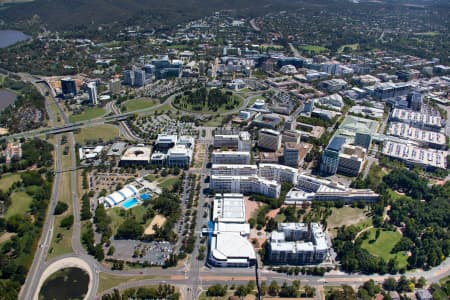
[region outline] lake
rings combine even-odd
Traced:
[[[10,91],[4,89],[0,89],[0,113],[5,108],[16,101],[16,94]]]
[[[18,42],[26,40],[30,38],[31,37],[27,35],[20,31],[14,30],[0,30],[0,48],[5,48],[14,44]]]
[[[58,300],[79,299],[83,299],[88,290],[89,280],[89,275],[85,271],[78,268],[67,268],[56,272],[49,277],[45,282],[40,291],[39,296],[39,300]]]

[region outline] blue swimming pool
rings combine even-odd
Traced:
[[[122,207],[126,209],[132,208],[133,207],[137,205],[138,204],[138,200],[136,198],[132,198],[128,200],[126,200],[126,201],[122,203]]]
[[[140,197],[143,201],[146,201],[150,199],[150,196],[149,195],[144,193],[145,194],[141,194]]]

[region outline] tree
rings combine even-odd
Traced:
[[[139,239],[142,235],[144,231],[144,229],[142,225],[135,220],[133,219],[127,219],[121,224],[117,230],[116,238],[119,239]]]
[[[277,296],[280,290],[280,288],[277,282],[276,281],[272,281],[269,286],[268,292],[270,296]]]
[[[64,202],[58,201],[55,207],[54,213],[55,215],[59,215],[65,212],[68,208],[68,204],[67,204]]]
[[[207,296],[212,297],[224,297],[227,291],[227,287],[220,284],[216,284],[209,287],[208,286],[207,292]]]
[[[62,219],[60,223],[60,227],[65,228],[68,230],[69,229],[72,227],[74,220],[74,216],[72,215],[70,215]]]

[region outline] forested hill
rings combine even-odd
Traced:
[[[38,16],[41,22],[54,28],[67,29],[78,26],[108,24],[120,21],[124,21],[136,16],[148,15],[153,17],[160,22],[163,20],[166,22],[174,23],[200,17],[218,10],[227,9],[231,9],[244,10],[250,14],[256,13],[262,9],[267,9],[273,5],[280,7],[285,4],[290,5],[294,5],[296,1],[278,0],[162,0],[36,0],[32,2],[11,5],[5,9],[0,10],[0,19],[10,23],[20,22],[22,20],[31,20],[32,17]],[[151,17],[148,22],[152,22]]]

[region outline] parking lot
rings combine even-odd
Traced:
[[[144,242],[136,240],[112,240],[111,243],[114,247],[115,251],[113,255],[109,257],[114,259],[127,261],[134,262],[138,262],[142,263],[146,262],[152,265],[156,265],[160,266],[164,265],[165,261],[170,255],[173,251],[173,248],[169,242]]]

